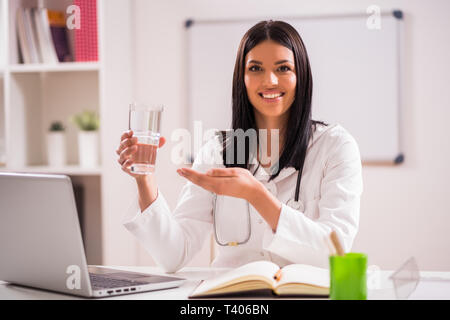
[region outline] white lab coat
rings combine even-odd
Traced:
[[[274,231],[250,204],[251,230],[250,240],[245,244],[237,246],[216,246],[217,253],[212,265],[216,267],[234,267],[256,260],[270,260],[281,266],[293,263],[302,263],[328,267],[328,251],[323,239],[333,230],[336,231],[346,252],[350,251],[358,229],[360,206],[360,198],[363,187],[360,154],[356,141],[341,125],[318,126],[308,146],[302,177],[298,204],[291,207],[295,192],[298,172],[292,167],[284,168],[274,180],[268,182],[269,176],[265,169],[259,167],[254,176],[276,197],[283,203],[276,231]],[[188,181],[183,188],[176,208],[172,213],[160,189],[155,201],[141,213],[137,199],[124,217],[124,225],[140,242],[150,254],[158,265],[169,272],[175,272],[185,265],[198,252],[213,230],[212,202],[214,194]],[[218,196],[217,211],[224,213],[217,228],[221,230],[231,230],[245,224],[248,206],[237,203],[236,198]],[[213,167],[224,167],[218,137],[207,142],[201,149],[193,165],[193,169],[204,172]],[[233,212],[232,218],[227,220],[226,212]],[[236,213],[238,213],[241,220],[236,222]]]

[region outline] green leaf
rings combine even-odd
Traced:
[[[86,110],[82,112],[74,115],[70,118],[70,121],[77,126],[80,130],[85,131],[95,131],[99,129],[100,122],[97,113],[93,111]]]

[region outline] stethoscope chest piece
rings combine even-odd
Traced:
[[[300,201],[295,201],[294,199],[290,199],[287,203],[288,206],[296,210],[303,211],[304,211],[304,207],[303,203],[299,200]]]

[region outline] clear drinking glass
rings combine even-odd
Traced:
[[[160,138],[161,118],[164,107],[161,105],[149,105],[135,102],[130,104],[129,111],[129,129],[133,131],[133,136],[137,137],[138,141],[137,145],[138,149],[136,153],[133,154],[132,159],[133,163],[130,167],[130,172],[137,174],[151,174],[154,172],[157,152]]]

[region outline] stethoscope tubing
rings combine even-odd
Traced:
[[[217,233],[216,216],[216,208],[217,194],[214,194],[213,199],[213,222],[214,234],[217,245],[218,244],[221,246],[235,246],[244,244],[248,242],[251,236],[251,229],[250,214],[250,210],[248,201],[246,201],[247,205],[247,222],[248,228],[247,237],[243,241],[221,242],[219,241]]]

